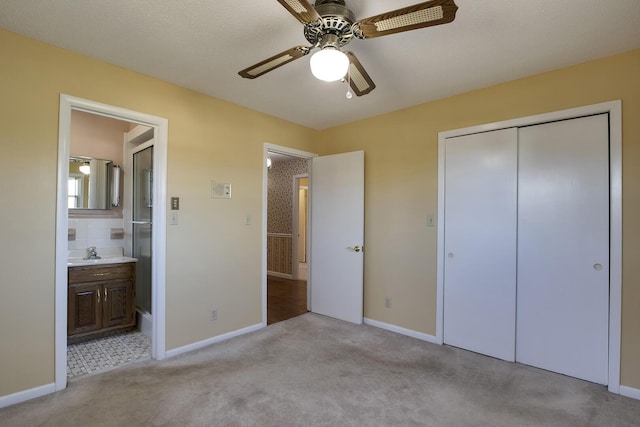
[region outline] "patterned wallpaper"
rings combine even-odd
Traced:
[[[274,163],[268,173],[268,194],[267,221],[268,233],[275,233],[292,234],[293,222],[293,176],[307,173],[309,160],[300,158],[294,158],[290,160]]]

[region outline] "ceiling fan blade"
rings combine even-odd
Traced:
[[[455,19],[456,12],[458,8],[453,0],[432,0],[411,6],[360,20],[354,24],[354,33],[357,37],[365,39],[432,26],[449,23]]]
[[[376,86],[369,75],[356,57],[352,52],[348,51],[343,53],[345,53],[349,59],[350,63],[349,68],[349,79],[351,87],[357,96],[365,95],[374,90]]]
[[[306,0],[277,0],[283,6],[295,17],[303,24],[309,24],[317,21],[321,19],[319,15],[316,11],[313,6],[309,4]]]
[[[256,78],[264,74],[290,62],[306,55],[311,51],[311,47],[301,46],[295,47],[280,53],[242,70],[238,73],[241,77],[252,79]]]

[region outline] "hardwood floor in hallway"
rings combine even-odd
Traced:
[[[301,280],[294,280],[271,276],[267,276],[267,323],[268,325],[307,313],[307,281]]]

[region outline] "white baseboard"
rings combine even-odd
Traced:
[[[621,385],[620,388],[620,394],[624,396],[639,400],[640,400],[640,389],[630,387]]]
[[[291,274],[282,273],[278,272],[271,271],[267,271],[267,275],[283,278],[289,279],[293,279],[293,275]]]
[[[431,335],[404,328],[394,325],[382,322],[367,318],[362,319],[365,324],[383,329],[418,339],[424,341],[436,344],[441,344],[436,337]],[[640,389],[620,385],[618,394],[635,399],[640,400]]]
[[[262,322],[248,327],[227,333],[210,338],[184,346],[169,350],[165,354],[166,358],[172,357],[208,346],[225,340],[259,330],[266,326]]]
[[[382,322],[367,318],[363,318],[365,324],[383,329],[400,334],[404,335],[424,341],[436,344],[440,344],[435,336],[423,333],[413,330]]]
[[[2,408],[27,401],[33,399],[52,393],[56,391],[55,383],[52,383],[33,388],[19,392],[4,396],[0,397],[0,408]]]

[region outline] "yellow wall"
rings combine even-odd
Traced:
[[[442,100],[322,132],[318,132],[117,67],[0,30],[0,180],[4,181],[3,195],[11,207],[0,210],[1,253],[0,326],[2,353],[0,360],[0,397],[54,382],[54,280],[56,181],[59,96],[60,92],[169,119],[168,195],[181,197],[180,226],[167,226],[167,349],[172,349],[261,322],[262,143],[269,142],[307,151],[331,153],[364,149],[366,160],[366,239],[365,316],[430,334],[435,333],[435,282],[436,228],[426,227],[426,214],[437,212],[437,132],[615,99],[623,99],[623,169],[624,234],[622,383],[640,389],[640,336],[634,326],[640,323],[640,242],[640,82],[640,50]],[[210,199],[211,180],[233,183],[233,199]],[[393,298],[392,310],[384,309],[384,296]],[[218,308],[218,321],[209,321],[210,309]],[[251,226],[244,225],[245,214],[253,218]]]
[[[181,197],[180,225],[167,227],[167,350],[261,322],[261,236],[263,143],[268,142],[311,151],[315,131],[151,78],[0,30],[0,173],[5,208],[0,210],[0,233],[2,240],[0,262],[0,340],[3,346],[0,361],[0,397],[54,382],[54,304],[55,228],[59,97],[62,93],[167,118],[169,122],[168,158],[168,194]],[[232,182],[233,196],[232,200],[212,199],[210,195],[211,180]],[[218,321],[209,321],[211,308],[218,308]],[[246,213],[253,217],[251,225],[243,225]]]
[[[438,132],[554,111],[618,99],[623,100],[623,307],[621,379],[623,385],[640,389],[640,261],[640,137],[640,50],[499,85],[342,126],[322,132],[317,150],[321,155],[365,149],[365,317],[430,334],[435,334],[436,308],[436,227],[427,227],[427,214],[437,213],[437,142]],[[392,298],[392,309],[384,309],[385,296]]]

